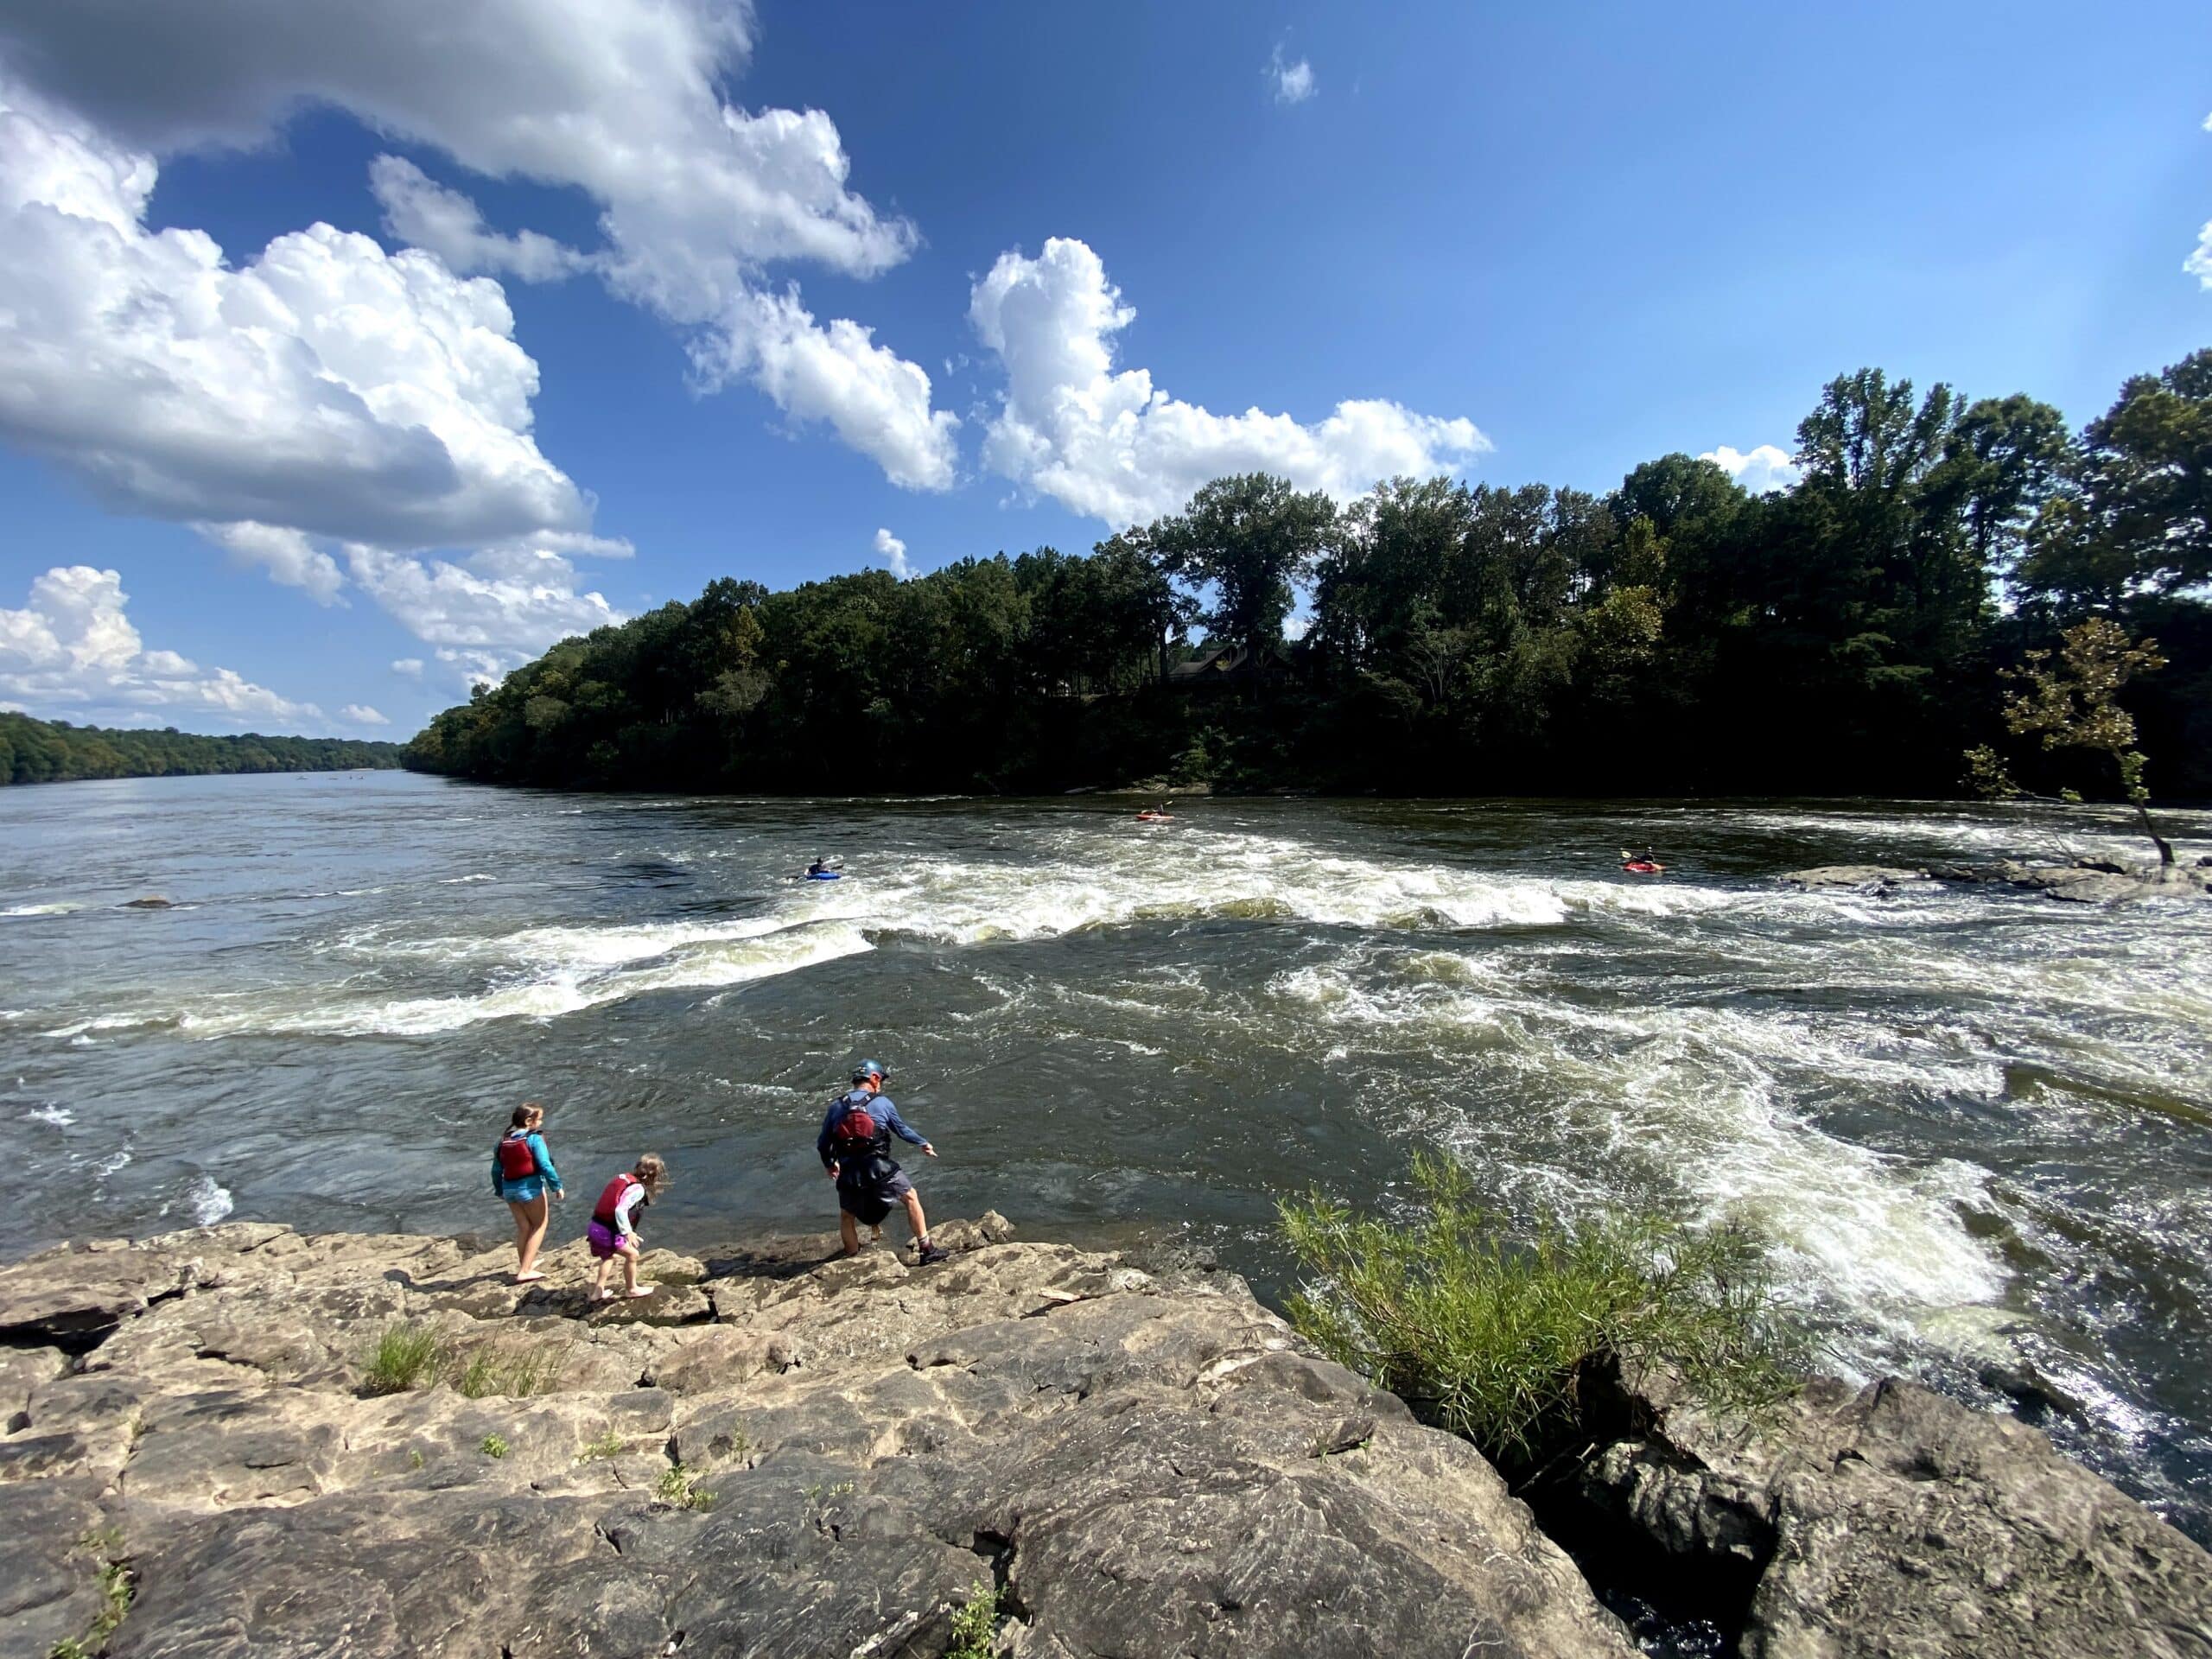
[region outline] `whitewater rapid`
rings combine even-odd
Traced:
[[[857,1050],[885,1055],[944,1154],[928,1180],[955,1210],[995,1205],[1039,1224],[1166,1230],[1276,1286],[1275,1201],[1311,1186],[1389,1209],[1416,1147],[1453,1152],[1509,1218],[1637,1206],[1752,1226],[1842,1370],[2034,1363],[2082,1402],[2086,1450],[2171,1496],[2212,1461],[2211,1279],[2197,1247],[2212,1223],[2212,912],[2165,901],[2100,912],[1995,889],[1800,893],[1776,879],[1791,867],[2127,851],[2117,817],[1904,804],[1186,803],[1157,827],[1109,803],[747,803],[539,796],[389,777],[365,780],[189,780],[35,792],[0,860],[0,1146],[63,1203],[36,1222],[51,1231],[144,1230],[238,1214],[321,1224],[481,1226],[481,1139],[518,1096],[549,1100],[562,1157],[609,1166],[652,1145],[678,1167],[670,1225],[810,1224],[819,1205],[809,1151],[822,1097]],[[1652,844],[1667,857],[1663,879],[1622,874],[1618,849]],[[2212,820],[2173,822],[2184,857],[2212,851]],[[798,879],[823,853],[845,859],[844,880]],[[168,911],[118,909],[149,889],[176,901]]]

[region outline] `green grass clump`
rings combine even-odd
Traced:
[[[1777,1400],[1792,1388],[1801,1346],[1776,1306],[1763,1247],[1746,1230],[1731,1225],[1699,1228],[1656,1217],[1615,1216],[1574,1224],[1547,1224],[1525,1243],[1508,1240],[1500,1218],[1477,1205],[1466,1173],[1445,1160],[1417,1156],[1413,1173],[1426,1213],[1406,1226],[1358,1215],[1317,1193],[1280,1205],[1282,1232],[1313,1282],[1288,1304],[1293,1324],[1326,1354],[1404,1398],[1429,1421],[1467,1438],[1495,1461],[1524,1471],[1576,1425],[1575,1381],[1584,1363],[1611,1354],[1630,1367],[1663,1361],[1679,1370],[1704,1400],[1722,1407],[1750,1408]]]
[[[497,1434],[489,1434],[480,1443],[480,1451],[488,1458],[495,1459],[504,1459],[511,1447],[505,1439]]]
[[[123,1624],[135,1596],[135,1586],[125,1561],[118,1558],[122,1547],[121,1534],[111,1527],[86,1535],[79,1541],[83,1547],[95,1550],[104,1557],[99,1577],[101,1604],[85,1635],[64,1638],[50,1650],[49,1659],[91,1659],[105,1651],[109,1638]]]
[[[445,1360],[443,1340],[435,1330],[423,1325],[402,1323],[386,1325],[365,1362],[365,1392],[372,1395],[389,1395],[420,1388],[435,1380]]]
[[[557,1357],[539,1350],[486,1347],[476,1350],[454,1370],[454,1385],[466,1398],[475,1399],[488,1395],[529,1396],[549,1389],[558,1371]]]
[[[715,1494],[698,1488],[696,1476],[679,1464],[673,1464],[661,1476],[655,1488],[655,1496],[661,1502],[680,1509],[703,1510],[709,1509],[715,1500]]]
[[[405,1321],[387,1325],[361,1362],[365,1373],[363,1392],[372,1395],[391,1395],[447,1382],[470,1400],[491,1395],[524,1396],[547,1391],[557,1379],[560,1357],[551,1350],[490,1344],[461,1353],[435,1327]]]
[[[620,1455],[626,1447],[626,1442],[620,1435],[610,1428],[595,1440],[587,1443],[579,1452],[576,1461],[581,1463],[596,1459],[611,1459]]]
[[[946,1659],[993,1659],[999,1619],[997,1591],[993,1585],[980,1580],[971,1589],[968,1601],[954,1611],[952,1622],[952,1643],[946,1654]]]

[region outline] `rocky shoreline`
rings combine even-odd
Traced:
[[[2065,863],[2034,863],[2006,859],[1988,864],[1950,864],[1930,867],[1897,867],[1857,864],[1819,867],[1788,873],[1779,880],[1801,891],[1848,891],[1886,898],[1915,887],[1937,885],[2004,886],[2075,903],[2103,904],[2152,899],[2212,899],[2212,857],[2188,864],[2124,863],[2084,856]]]
[[[918,1269],[885,1248],[837,1261],[825,1236],[646,1259],[652,1298],[590,1307],[580,1245],[550,1254],[550,1287],[512,1286],[503,1242],[296,1232],[258,1224],[63,1247],[0,1270],[0,1510],[14,1545],[0,1608],[0,1657],[216,1656],[772,1656],[934,1659],[954,1650],[957,1618],[1007,1659],[1164,1656],[1628,1656],[1637,1650],[1569,1556],[1476,1452],[1308,1349],[1234,1276],[1017,1240],[997,1216],[938,1228],[954,1259]],[[2212,1655],[2212,1557],[2017,1423],[1979,1414],[1905,1383],[1819,1384],[1758,1424],[1716,1419],[1655,1379],[1588,1378],[1591,1444],[1561,1484],[1581,1560],[1656,1571],[1707,1595],[1751,1659],[1846,1655]]]

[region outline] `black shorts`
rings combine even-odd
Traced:
[[[913,1190],[912,1180],[894,1164],[887,1172],[862,1182],[849,1185],[842,1180],[837,1185],[840,1209],[863,1224],[876,1225]]]

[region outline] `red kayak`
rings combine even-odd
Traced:
[[[1653,874],[1662,873],[1666,867],[1662,863],[1647,860],[1633,860],[1623,863],[1621,867],[1624,872],[1642,874]]]
[[[1155,812],[1141,812],[1136,815],[1136,821],[1142,823],[1166,823],[1173,821],[1170,815]]]

